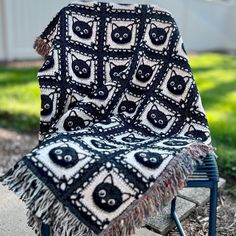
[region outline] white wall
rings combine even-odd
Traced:
[[[195,50],[230,49],[236,49],[236,27],[234,22],[236,22],[236,5],[234,0],[226,2],[211,2],[204,0],[111,0],[109,1],[124,3],[134,3],[157,4],[164,8],[168,9],[174,16],[178,24],[186,46],[187,50]],[[0,59],[10,60],[21,59],[35,59],[39,57],[32,48],[33,43],[36,37],[42,32],[49,22],[62,7],[73,1],[73,0],[0,0]],[[100,0],[106,2],[110,0]]]

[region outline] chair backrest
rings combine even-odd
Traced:
[[[158,135],[162,137],[180,134],[197,139],[203,142],[210,143],[210,135],[206,118],[183,44],[177,25],[170,13],[162,9],[158,5],[134,4],[122,4],[99,2],[79,2],[68,5],[59,12],[41,35],[36,41],[35,47],[38,52],[45,56],[45,61],[38,74],[41,92],[42,104],[40,134],[41,141],[49,131],[69,131],[83,128],[107,117],[118,113],[124,115],[128,121],[149,135]]]

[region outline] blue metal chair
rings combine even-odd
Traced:
[[[210,188],[210,201],[209,222],[209,231],[208,235],[211,236],[216,236],[216,224],[217,204],[218,184],[219,178],[219,174],[216,160],[214,155],[208,155],[203,159],[203,163],[202,164],[197,166],[195,171],[188,179],[186,188],[187,187],[203,187]],[[174,198],[171,203],[171,216],[172,218],[175,222],[178,230],[181,236],[185,236],[185,234],[183,228],[179,219],[176,212],[176,198]],[[42,227],[41,235],[44,236],[50,236],[50,227],[47,225],[43,224]]]
[[[211,236],[216,236],[216,226],[217,204],[218,184],[219,178],[219,174],[216,160],[214,155],[209,155],[204,158],[204,159],[202,164],[197,166],[197,167],[194,173],[188,178],[187,185],[186,187],[203,187],[210,188],[210,199],[209,220],[209,226],[208,235]],[[174,198],[171,203],[171,216],[172,218],[175,222],[178,230],[181,236],[185,236],[184,230],[176,213],[176,198]]]

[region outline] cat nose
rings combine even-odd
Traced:
[[[58,161],[59,160],[62,160],[62,156],[57,156]]]
[[[105,203],[107,202],[103,199],[101,199],[102,204],[103,203]]]
[[[121,37],[118,39],[122,40],[124,38]]]

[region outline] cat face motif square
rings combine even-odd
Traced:
[[[93,200],[96,205],[101,209],[107,212],[113,212],[116,210],[125,202],[131,197],[131,193],[124,193],[119,187],[114,184],[113,177],[110,173],[103,180],[103,181],[97,185],[92,194]]]
[[[87,120],[78,115],[76,111],[75,113],[75,110],[70,110],[72,111],[68,111],[65,115],[66,117],[63,124],[63,128],[67,131],[71,131],[78,130],[82,128],[84,128],[90,124],[92,122],[89,120]]]
[[[138,67],[136,72],[135,76],[137,80],[143,83],[148,82],[152,77],[156,67],[158,65],[157,63],[151,66],[145,63],[143,57],[141,61],[141,62]]]
[[[42,66],[39,70],[39,72],[42,72],[47,71],[52,68],[54,67],[55,62],[53,54],[53,52],[49,54],[45,57],[45,60]]]
[[[91,93],[87,96],[92,99],[106,100],[109,94],[113,88],[114,86],[110,84],[106,85],[102,83],[101,85],[101,83],[99,84],[91,83]]]
[[[126,26],[118,26],[117,24],[113,23],[112,22],[112,27],[111,38],[115,43],[120,44],[125,44],[130,42],[131,41],[132,35],[133,24],[130,24]]]
[[[109,74],[111,78],[112,81],[120,81],[126,78],[126,77],[125,73],[130,63],[130,61],[129,61],[124,64],[120,65],[116,65],[116,64],[112,62],[109,64],[110,68],[110,70]]]
[[[41,103],[42,101],[41,108],[41,116],[48,116],[52,114],[53,108],[54,93],[52,93],[47,95],[45,94],[41,94]]]
[[[127,95],[125,95],[123,100],[120,104],[118,108],[118,112],[121,113],[121,112],[125,112],[131,115],[132,114],[135,112],[141,100],[141,99],[134,101],[136,100],[131,100],[131,98],[128,98]]]
[[[91,72],[91,59],[84,60],[80,59],[79,59],[74,55],[72,55],[72,69],[75,75],[80,79],[85,80],[90,78]]]
[[[65,144],[63,145],[62,145],[55,147],[49,151],[49,158],[57,165],[66,169],[74,167],[80,160],[84,160],[87,156],[86,154],[77,152],[75,149],[66,144]]]
[[[154,169],[158,168],[161,164],[166,156],[163,154],[158,153],[149,151],[139,151],[134,154],[135,160],[142,165],[149,168]]]
[[[169,26],[168,26],[164,28],[162,28],[153,23],[151,23],[149,32],[149,36],[151,41],[154,45],[158,46],[162,45],[166,42],[167,38],[170,28]]]
[[[209,137],[210,136],[208,131],[201,130],[196,128],[192,125],[191,125],[188,130],[188,131],[184,134],[190,138],[199,140],[199,141],[203,142],[207,141],[207,140]]]
[[[72,28],[74,33],[79,37],[83,39],[87,39],[91,38],[93,31],[93,21],[91,20],[87,22],[82,20],[80,20],[77,18],[73,16],[72,18],[73,22]]]
[[[155,127],[160,129],[164,129],[168,124],[172,117],[171,115],[166,115],[164,112],[160,111],[156,105],[153,105],[150,111],[148,111],[147,116],[148,121]]]
[[[174,71],[173,70],[172,74],[167,83],[167,87],[170,92],[175,95],[179,95],[183,94],[186,88],[186,84],[189,79],[190,78],[186,76],[184,77],[180,75],[179,75]]]

